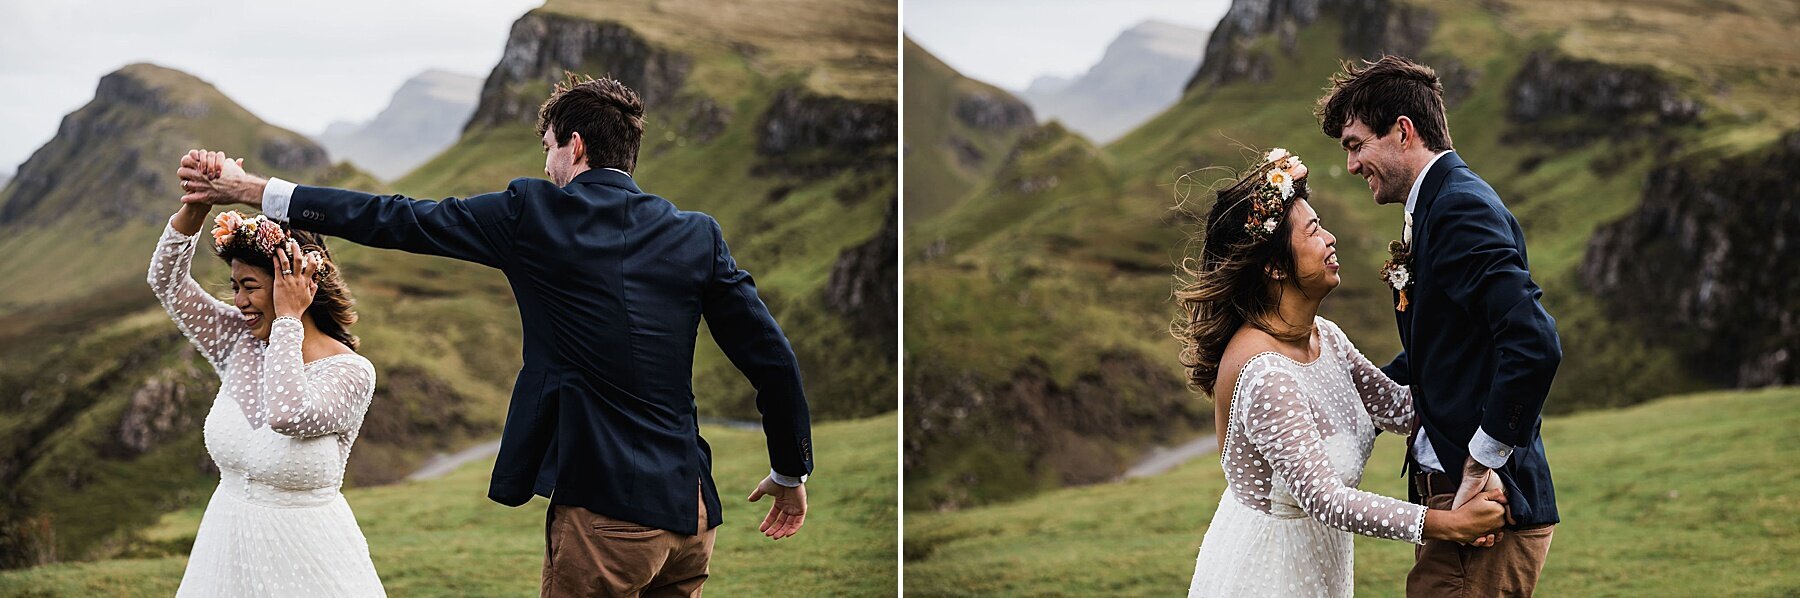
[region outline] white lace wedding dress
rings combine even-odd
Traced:
[[[351,352],[302,363],[302,324],[288,317],[274,320],[267,344],[251,335],[239,310],[205,293],[189,273],[197,239],[166,227],[152,259],[148,280],[159,300],[183,332],[220,374],[222,384],[204,423],[205,446],[221,472],[221,482],[207,506],[177,596],[385,596],[369,555],[366,541],[340,490],[349,453],[372,397],[376,373],[368,360]]]
[[[1421,544],[1426,507],[1357,489],[1378,428],[1397,434],[1410,434],[1415,420],[1409,388],[1394,383],[1354,348],[1335,323],[1317,317],[1321,357],[1310,363],[1300,363],[1278,353],[1266,352],[1253,357],[1243,367],[1233,391],[1221,463],[1228,484],[1204,538],[1189,591],[1190,596],[1351,596],[1353,592],[1352,533]]]

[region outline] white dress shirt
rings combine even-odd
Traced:
[[[1498,468],[1507,462],[1514,449],[1490,436],[1479,427],[1469,443],[1469,453],[1476,461],[1489,468]],[[1441,473],[1446,471],[1423,430],[1413,437],[1411,448],[1414,459],[1425,472]],[[1439,159],[1451,150],[1446,150],[1438,153],[1424,166],[1416,177],[1404,206],[1406,231],[1402,234],[1410,244],[1413,213],[1426,175]]]

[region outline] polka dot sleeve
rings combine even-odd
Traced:
[[[183,235],[166,224],[154,252],[147,279],[155,295],[177,326],[216,370],[223,370],[238,337],[248,333],[239,310],[207,293],[191,276],[191,262],[195,251],[197,235]]]
[[[1321,329],[1329,337],[1336,351],[1346,364],[1354,385],[1366,411],[1377,426],[1385,431],[1407,437],[1413,433],[1417,421],[1411,387],[1396,383],[1357,350],[1337,325],[1321,318]]]
[[[262,389],[261,393],[270,428],[280,434],[304,438],[350,432],[359,426],[371,400],[375,381],[373,369],[366,360],[353,354],[323,359],[309,367],[303,362],[302,345],[304,327],[299,321],[291,317],[280,317],[272,322],[269,347],[264,356]]]
[[[1266,458],[1276,475],[1287,482],[1290,492],[1303,511],[1313,518],[1330,527],[1367,536],[1421,543],[1425,507],[1346,486],[1334,470],[1310,406],[1312,402],[1300,383],[1292,374],[1278,367],[1255,373],[1248,395],[1250,400],[1243,412],[1245,430],[1252,446]]]

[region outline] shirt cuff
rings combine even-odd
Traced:
[[[272,219],[282,222],[289,222],[287,214],[292,195],[297,185],[279,178],[271,177],[266,183],[262,197],[262,212]]]
[[[802,485],[805,481],[806,476],[795,477],[783,475],[771,469],[769,478],[777,484],[786,487],[797,487]]]
[[[1483,429],[1478,428],[1469,445],[1469,453],[1474,460],[1491,469],[1496,469],[1506,464],[1514,449],[1510,446],[1489,436]]]

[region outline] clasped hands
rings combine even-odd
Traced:
[[[1464,544],[1482,547],[1492,547],[1504,536],[1500,529],[1503,523],[1509,525],[1515,523],[1508,505],[1503,485],[1498,473],[1470,457],[1465,461],[1459,486],[1452,501],[1451,510],[1456,512],[1473,501],[1479,503],[1470,507],[1470,514],[1489,531]]]
[[[190,150],[180,159],[180,166],[177,172],[184,194],[181,198],[182,203],[208,206],[236,204],[243,204],[260,208],[263,190],[267,183],[266,179],[246,173],[242,166],[243,159],[230,159],[223,152],[200,150]]]

